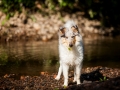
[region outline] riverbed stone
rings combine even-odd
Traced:
[[[109,33],[112,33],[114,29],[113,27],[107,28],[103,28],[100,23],[99,21],[95,20],[90,20],[86,18],[83,15],[85,14],[82,12],[77,12],[72,14],[66,13],[65,12],[61,14],[60,12],[46,14],[42,14],[37,12],[35,13],[31,13],[29,14],[25,13],[25,9],[24,11],[23,9],[24,13],[23,11],[20,15],[17,11],[14,16],[9,19],[7,22],[6,18],[5,20],[6,16],[5,14],[1,12],[0,15],[0,29],[3,28],[0,31],[1,34],[3,29],[7,29],[6,30],[9,28],[12,30],[8,32],[8,31],[5,33],[9,34],[11,31],[15,33],[12,33],[12,35],[14,38],[16,34],[16,30],[18,30],[18,28],[23,32],[24,30],[24,34],[22,34],[27,36],[20,36],[22,37],[26,37],[28,36],[33,37],[33,34],[35,38],[36,37],[38,36],[34,34],[36,34],[40,35],[40,40],[44,40],[46,35],[48,38],[46,39],[51,41],[51,37],[56,37],[58,36],[57,32],[58,32],[60,26],[61,26],[68,20],[74,20],[78,25],[80,29],[81,35],[84,37],[92,37],[93,35],[93,33],[97,35],[112,35]],[[7,36],[3,38],[7,38],[5,39],[9,38]],[[21,32],[17,32],[18,35]],[[0,36],[2,40],[2,35],[0,35]],[[52,38],[52,39],[56,39],[57,38]],[[47,35],[47,34],[51,33],[49,34],[51,35]],[[13,37],[12,39],[14,39]]]

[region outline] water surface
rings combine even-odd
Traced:
[[[37,41],[35,42],[31,41],[27,42],[22,42],[0,43],[0,76],[3,75],[7,74],[12,73],[23,75],[39,75],[41,71],[46,71],[50,73],[55,73],[58,71],[59,63],[58,45],[58,41],[43,42]],[[84,58],[83,69],[84,67],[103,66],[115,68],[120,68],[120,52],[119,54],[120,48],[120,40],[115,38],[99,38],[95,39],[84,39]]]

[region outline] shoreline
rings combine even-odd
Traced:
[[[58,38],[57,35],[58,37],[57,31],[58,31],[60,26],[61,26],[68,20],[74,20],[76,24],[77,24],[80,29],[81,34],[83,37],[90,38],[100,36],[100,37],[105,36],[112,37],[116,36],[120,34],[119,28],[109,27],[103,27],[99,21],[95,20],[90,20],[84,17],[84,14],[81,12],[71,13],[73,14],[66,13],[64,12],[63,16],[60,12],[54,13],[47,15],[43,15],[37,12],[36,13],[32,13],[28,15],[27,16],[25,12],[23,12],[20,14],[19,15],[16,11],[15,15],[5,22],[3,24],[3,20],[4,22],[6,16],[5,14],[1,12],[0,19],[0,41],[8,42],[13,41],[21,41],[19,40],[26,41],[32,40],[37,41],[46,41],[53,40]]]

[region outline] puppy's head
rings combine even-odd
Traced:
[[[61,43],[68,47],[72,48],[75,44],[76,42],[77,37],[79,36],[79,32],[78,27],[74,22],[68,22],[62,27],[60,27],[59,32],[59,37],[61,41]]]

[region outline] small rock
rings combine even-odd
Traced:
[[[40,25],[36,23],[35,24],[34,22],[33,27],[35,30],[39,30],[40,29]]]
[[[87,83],[92,83],[92,81],[88,81],[84,80],[83,82],[84,84]]]

